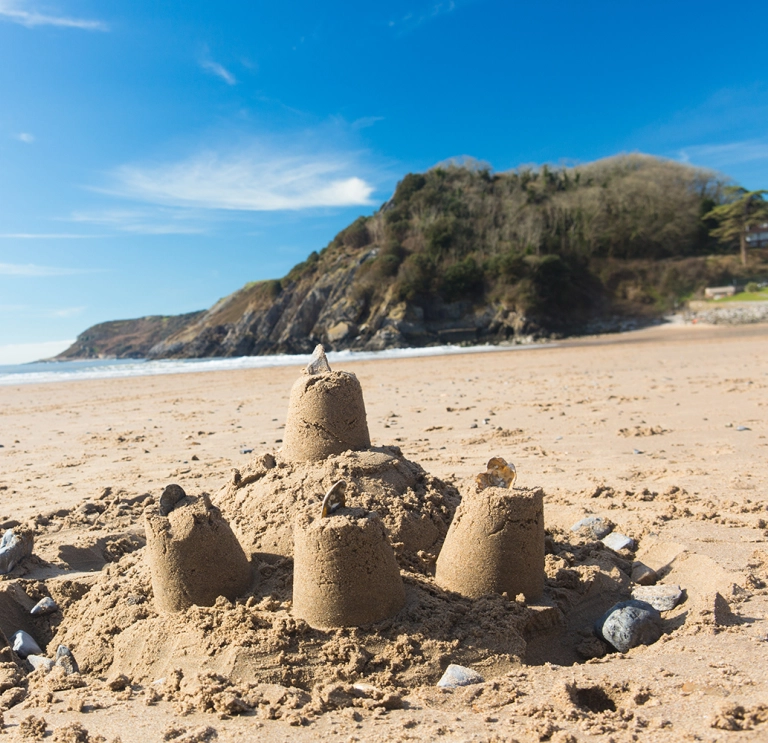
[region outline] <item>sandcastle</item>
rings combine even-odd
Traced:
[[[351,450],[358,450],[371,447],[362,389],[355,375],[349,372],[331,371],[322,346],[318,345],[310,362],[302,375],[292,387],[285,430],[283,452],[287,459],[295,462],[323,460],[329,456]]]
[[[544,559],[543,491],[512,488],[516,476],[515,467],[496,457],[466,491],[460,505],[454,488],[428,476],[418,465],[405,459],[396,447],[371,447],[361,386],[353,373],[331,371],[321,345],[317,347],[309,365],[291,390],[283,451],[255,458],[216,496],[221,512],[205,495],[191,500],[178,485],[166,488],[157,513],[146,514],[148,549],[156,606],[163,611],[178,611],[193,604],[212,605],[218,596],[236,599],[250,587],[251,573],[247,553],[260,558],[293,557],[293,615],[321,629],[373,624],[396,614],[407,601],[400,569],[430,575],[435,560],[437,585],[473,599],[488,594],[524,595],[528,601],[539,599],[543,591]],[[228,524],[236,527],[240,542]]]
[[[358,508],[347,508],[343,497],[344,481],[339,481],[330,489],[321,506],[319,518],[306,514],[299,518],[295,526],[293,612],[313,627],[326,628],[371,624],[396,614],[405,603],[405,591],[395,556],[378,514]],[[338,500],[330,503],[335,494]]]
[[[179,485],[170,485],[164,490],[157,513],[145,512],[148,558],[151,570],[155,604],[159,611],[173,612],[185,609],[192,605],[211,606],[220,595],[232,599],[248,591],[252,580],[250,563],[234,533],[205,493],[198,497],[189,497]]]
[[[457,510],[436,563],[435,581],[443,588],[455,591],[471,598],[476,598],[488,593],[506,593],[511,599],[523,593],[527,601],[535,601],[542,596],[544,585],[544,544],[543,491],[539,489],[510,489],[516,478],[516,470],[500,458],[494,458],[489,461],[486,472],[482,473],[465,490],[463,499]]]

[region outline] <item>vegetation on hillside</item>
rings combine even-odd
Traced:
[[[324,270],[342,255],[369,253],[356,277],[353,292],[362,307],[379,304],[384,297],[426,307],[437,302],[495,302],[543,320],[546,325],[566,327],[596,313],[647,310],[652,313],[672,307],[708,283],[750,276],[749,270],[741,271],[727,255],[733,248],[710,234],[718,223],[710,216],[714,208],[725,202],[727,184],[716,174],[675,162],[643,155],[623,155],[576,167],[519,168],[505,173],[493,173],[481,166],[450,164],[403,177],[391,199],[373,216],[356,220],[325,248],[297,266],[283,279],[283,285]]]

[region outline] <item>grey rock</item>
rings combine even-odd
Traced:
[[[480,683],[484,681],[483,677],[471,669],[455,664],[450,664],[446,669],[437,686],[441,688],[453,688]]]
[[[637,561],[633,563],[631,577],[632,581],[642,586],[646,586],[653,585],[658,580],[658,576],[655,570],[641,562]]]
[[[632,598],[649,604],[659,611],[670,611],[678,604],[683,595],[683,591],[680,586],[676,585],[654,585],[638,586],[632,590]]]
[[[244,447],[240,449],[240,453],[243,454],[249,454],[253,452],[253,450],[252,448]]]
[[[22,630],[18,630],[10,637],[10,643],[13,650],[20,658],[24,659],[33,654],[38,655],[42,655],[42,650],[31,635]]]
[[[30,610],[30,614],[34,616],[40,616],[52,613],[58,610],[58,604],[49,596],[42,599]]]
[[[34,537],[29,533],[18,535],[11,529],[5,531],[0,542],[0,574],[8,573],[25,558],[32,554],[34,543]]]
[[[169,484],[164,490],[160,498],[159,510],[160,516],[167,516],[176,506],[180,501],[186,497],[185,491],[177,484]]]
[[[646,602],[633,599],[615,604],[595,623],[595,633],[620,652],[626,652],[630,649],[639,645],[648,645],[657,641],[662,633],[661,617],[658,610]]]
[[[741,426],[737,426],[736,430],[739,431],[748,431],[752,430],[750,428],[746,426],[740,425]]]
[[[612,532],[602,539],[601,540],[604,545],[613,550],[618,552],[624,549],[632,549],[635,544],[635,540],[625,535],[616,532]]]
[[[73,673],[79,673],[79,667],[73,655],[67,646],[63,645],[59,645],[57,649],[54,664],[63,668],[68,676]]]
[[[54,661],[51,659],[41,655],[31,654],[26,659],[28,663],[32,666],[33,670],[43,669],[46,672],[50,671],[54,666]]]
[[[571,528],[571,531],[598,540],[603,538],[612,532],[614,525],[609,519],[598,516],[588,516],[575,523]]]

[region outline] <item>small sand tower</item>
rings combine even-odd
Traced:
[[[455,514],[436,564],[436,581],[441,587],[474,598],[490,593],[506,593],[512,598],[522,593],[528,601],[534,601],[542,596],[544,584],[544,544],[543,491],[539,489],[511,489],[517,474],[513,465],[509,465],[501,458],[495,457],[489,461],[487,471],[477,477],[473,487],[464,492],[462,501]]]
[[[216,507],[212,505],[207,494],[197,497],[188,497],[179,485],[169,485],[161,496],[159,512],[145,514],[148,559],[151,571],[155,605],[159,611],[173,612],[185,609],[192,605],[211,606],[220,595],[232,600],[246,592],[251,585],[252,576],[250,563],[235,535]]]
[[[326,494],[319,519],[304,513],[296,522],[294,534],[294,562],[293,613],[315,628],[326,629],[347,626],[358,626],[380,621],[397,613],[405,603],[405,591],[394,553],[378,514],[361,509],[344,507],[344,481],[338,481]]]
[[[318,460],[350,450],[359,450],[371,446],[361,385],[355,375],[348,372],[331,371],[322,346],[318,345],[303,375],[296,382],[292,388],[284,436],[283,453],[287,460],[297,462]]]

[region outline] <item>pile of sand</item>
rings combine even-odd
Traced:
[[[383,446],[333,455],[320,462],[288,462],[281,453],[257,455],[242,471],[234,470],[231,482],[212,498],[238,534],[246,552],[289,557],[293,556],[293,525],[303,513],[318,512],[324,494],[332,484],[341,479],[346,480],[346,501],[349,506],[377,512],[382,520],[401,567],[428,572],[437,556],[460,498],[456,488],[426,473],[421,466],[406,459],[397,446]]]

